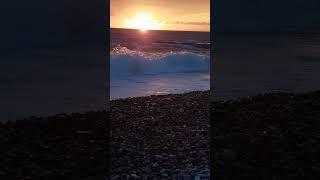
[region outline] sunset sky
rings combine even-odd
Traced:
[[[210,0],[110,0],[110,6],[111,10],[110,15],[110,24],[111,28],[121,28],[138,29],[145,30],[152,29],[167,30],[190,31],[210,31]]]

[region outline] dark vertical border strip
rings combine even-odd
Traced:
[[[106,101],[106,107],[105,107],[107,112],[106,125],[106,143],[105,147],[106,155],[106,179],[110,179],[111,160],[110,145],[110,117],[110,0],[103,0],[103,16],[104,16],[103,20],[104,32],[105,36],[104,43],[104,53],[105,57],[104,61],[106,62],[106,67],[105,65],[106,70],[106,74],[105,75],[106,79],[105,83]]]
[[[103,0],[104,2],[104,32],[106,37],[105,40],[105,54],[106,60],[106,75],[107,79],[106,83],[107,98],[106,96],[107,106],[106,105],[107,112],[110,112],[110,0]]]
[[[214,169],[213,171],[214,163],[214,157],[213,159],[214,151],[213,153],[214,145],[213,147],[214,141],[213,143],[214,132],[213,127],[214,127],[212,110],[211,103],[212,105],[211,100],[213,99],[214,93],[214,74],[213,70],[214,60],[214,48],[215,46],[214,39],[216,35],[215,30],[216,32],[216,1],[218,0],[210,0],[210,91],[209,107],[208,105],[209,109],[210,126],[209,133],[210,134],[209,141],[210,142],[209,149],[210,171],[210,179],[217,179],[215,178],[214,177]]]

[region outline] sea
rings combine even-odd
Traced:
[[[61,113],[83,112],[91,110],[104,109],[107,99],[106,94],[106,60],[104,43],[106,35],[103,29],[103,1],[89,1],[63,0],[47,1],[32,0],[17,3],[12,1],[7,1],[1,5],[0,18],[3,25],[0,30],[0,122],[11,120],[23,119],[29,116],[46,116]]]
[[[0,70],[0,122],[5,122],[9,120],[18,120],[26,118],[30,116],[47,116],[62,113],[78,113],[95,110],[104,110],[107,101],[106,94],[106,68],[105,56],[102,48],[91,48],[87,47],[73,48],[68,47],[58,48],[41,48],[10,50],[1,53]]]
[[[177,93],[210,89],[213,93],[212,100],[228,99],[274,92],[290,92],[299,93],[320,90],[320,32],[290,33],[237,33],[218,35],[214,38],[212,63],[210,63],[210,34],[203,32],[149,31],[144,32],[135,30],[111,29],[110,52],[110,99],[116,99],[130,97]],[[84,41],[79,47],[79,42],[72,44],[62,43],[65,45],[50,46],[41,45],[20,44],[15,48],[1,48],[0,59],[0,121],[22,119],[31,115],[44,116],[60,113],[82,112],[100,109],[104,109],[108,100],[106,96],[109,92],[108,83],[108,77],[106,73],[107,61],[105,50],[102,46],[96,47]],[[210,65],[212,77],[210,84]]]
[[[114,99],[155,95],[181,93],[193,91],[210,90],[210,32],[163,31],[159,30],[150,30],[146,31],[126,29],[111,29],[110,40],[110,99]]]
[[[219,100],[234,99],[240,97],[252,96],[260,94],[278,92],[301,93],[320,90],[320,31],[293,32],[252,33],[231,33],[217,34],[214,38],[213,62],[212,65],[213,80],[211,86],[213,100]]]

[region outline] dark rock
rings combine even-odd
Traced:
[[[109,180],[118,180],[122,178],[118,175],[116,175],[110,178],[112,179]]]

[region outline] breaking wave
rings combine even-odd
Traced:
[[[209,72],[210,66],[210,59],[208,55],[184,51],[176,52],[147,52],[137,51],[131,50],[125,47],[117,46],[111,52],[111,63],[110,61],[111,69],[111,76],[113,77],[133,75],[148,75],[166,73],[181,73],[204,72]]]

